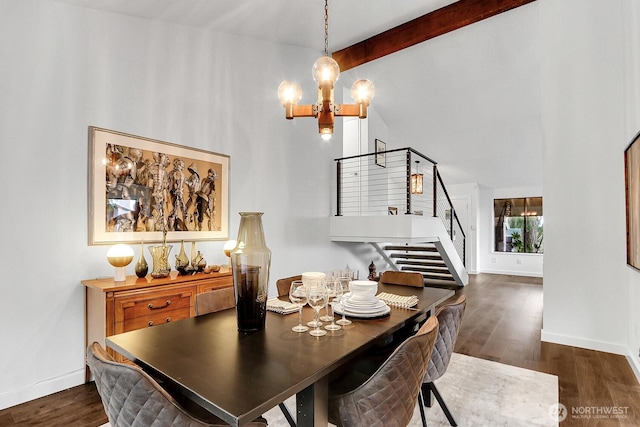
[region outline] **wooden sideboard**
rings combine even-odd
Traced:
[[[149,274],[145,279],[127,275],[125,282],[114,282],[112,277],[81,281],[85,288],[86,299],[85,314],[85,350],[90,343],[96,341],[106,348],[105,337],[125,332],[195,316],[195,294],[214,291],[219,294],[220,309],[232,308],[235,304],[232,273],[228,267],[222,267],[220,271],[208,274],[202,273],[182,276],[176,271],[172,271],[169,277],[153,279]],[[120,362],[125,358],[107,347],[107,351]]]

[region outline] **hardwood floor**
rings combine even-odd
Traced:
[[[542,279],[535,278],[484,274],[470,276],[470,284],[456,293],[467,295],[468,305],[456,346],[456,352],[502,363],[557,375],[559,379],[559,401],[566,406],[568,413],[566,420],[560,423],[560,427],[587,427],[640,426],[640,386],[624,356],[541,342],[540,335],[542,324]],[[0,426],[23,426],[30,425],[94,427],[108,422],[94,384],[80,386],[0,411]],[[624,418],[614,418],[604,412],[618,410]],[[572,417],[572,411],[580,411]]]

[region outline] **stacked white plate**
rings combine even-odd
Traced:
[[[344,306],[344,314],[351,317],[366,318],[371,318],[384,316],[390,312],[390,307],[383,301],[374,296],[372,297],[368,296],[364,297],[359,295],[353,295],[350,293],[344,294],[344,298],[343,306],[338,301],[331,303],[336,314],[342,315],[342,307]]]

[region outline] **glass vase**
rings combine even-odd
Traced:
[[[181,245],[180,248],[179,253],[176,257],[175,264],[175,268],[182,274],[186,274],[187,270],[189,266],[189,258],[187,257],[184,245],[184,241],[181,241]]]
[[[171,269],[169,262],[169,255],[172,249],[172,245],[161,244],[163,245],[150,246],[149,250],[152,256],[153,262],[153,269],[151,275],[154,278],[161,278],[169,276]]]
[[[263,212],[240,212],[241,217],[236,246],[231,252],[231,260],[235,295],[238,330],[242,332],[254,332],[264,329],[266,316],[266,306],[271,253],[265,242],[262,221]]]
[[[148,265],[146,260],[144,256],[144,246],[142,241],[141,243],[140,256],[136,264],[135,268],[135,272],[138,278],[145,278],[148,272]]]

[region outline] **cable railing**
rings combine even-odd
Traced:
[[[412,148],[398,149],[335,159],[337,176],[337,216],[366,216],[389,215],[428,215],[441,218],[461,259],[465,260],[465,234],[438,170],[436,162]]]

